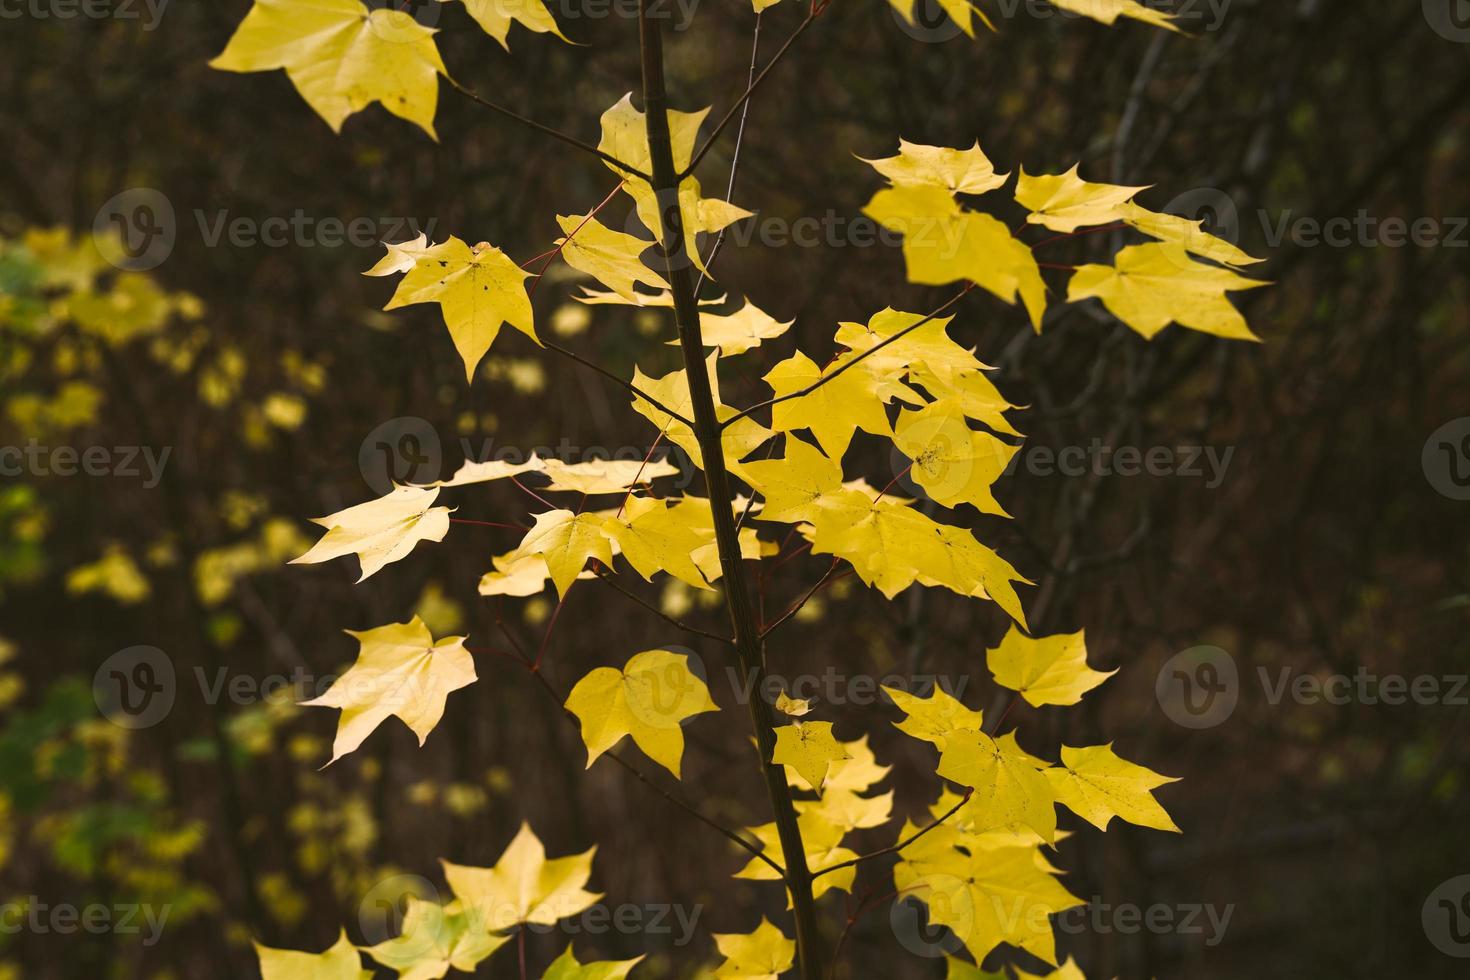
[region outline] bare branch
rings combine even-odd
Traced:
[[[813,878],[889,854],[899,852],[943,823],[969,801],[974,789],[966,788],[961,800],[946,812],[907,838],[889,846],[814,872]]]

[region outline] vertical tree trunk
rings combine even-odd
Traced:
[[[764,657],[741,555],[719,425],[708,378],[692,274],[692,257],[687,255],[678,194],[679,177],[673,162],[663,70],[662,23],[650,10],[650,0],[641,0],[639,17],[644,99],[653,182],[662,226],[662,247],[673,298],[675,318],[690,391],[695,435],[701,452],[722,571],[722,586],[731,618],[741,670],[753,680],[749,709],[783,855],[783,863],[795,915],[800,976],[805,980],[824,980],[823,958],[810,877],[784,766],[771,763],[775,740],[772,708],[764,699]]]

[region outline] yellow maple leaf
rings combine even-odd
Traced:
[[[1050,0],[1059,8],[1083,15],[1106,25],[1112,25],[1120,16],[1134,19],[1176,32],[1181,31],[1173,22],[1170,15],[1133,0]]]
[[[1204,231],[1202,219],[1193,221],[1177,215],[1153,212],[1131,201],[1122,207],[1122,220],[1138,230],[1163,241],[1184,246],[1191,253],[1233,267],[1258,263],[1264,260],[1249,255],[1231,242]]]
[[[509,47],[507,39],[512,22],[518,22],[531,31],[538,33],[551,33],[565,41],[568,40],[558,27],[554,18],[543,0],[463,0],[468,11],[485,32],[494,38],[508,51]]]
[[[792,767],[814,790],[821,791],[830,763],[847,757],[846,751],[832,734],[832,723],[820,721],[796,722],[775,728],[776,741],[771,762]]]
[[[978,963],[998,945],[1008,942],[1050,963],[1055,963],[1055,940],[1050,915],[1083,904],[1036,861],[1036,849],[1029,846],[1002,846],[967,852],[949,845],[937,831],[916,842],[924,847],[909,847],[894,870],[894,883],[900,893],[914,896],[928,905],[930,922],[950,928]],[[898,838],[905,839],[917,830],[907,823]]]
[[[896,156],[879,159],[860,158],[896,185],[936,186],[952,193],[979,195],[1003,185],[1009,175],[996,173],[992,163],[978,145],[978,141],[969,149],[931,146],[913,143],[900,138],[900,150]]]
[[[646,581],[651,581],[654,574],[662,571],[698,589],[712,590],[703,572],[692,556],[715,539],[713,527],[690,523],[688,510],[655,498],[633,497],[627,500],[620,514],[605,519],[604,530],[618,544],[623,556]]]
[[[450,508],[432,506],[440,491],[436,488],[402,486],[381,497],[314,520],[329,531],[305,553],[291,560],[291,564],[317,563],[354,553],[358,555],[360,563],[360,582],[390,563],[406,557],[421,540],[440,542],[448,531]]]
[[[937,0],[938,5],[955,24],[970,38],[975,36],[972,18],[977,16],[990,30],[995,31],[995,25],[984,12],[970,0]],[[915,0],[889,0],[890,5],[912,28],[916,24],[914,12]]]
[[[435,30],[417,24],[409,13],[393,9],[370,10],[358,0],[256,0],[222,53],[210,62],[211,67],[226,71],[249,72],[283,69],[306,101],[337,132],[347,117],[377,101],[393,114],[418,125],[436,139],[433,122],[437,104],[437,75],[447,74],[434,41]]]
[[[775,703],[776,710],[790,717],[798,718],[807,715],[812,709],[812,700],[792,698],[783,691],[779,693]]]
[[[775,980],[792,968],[795,958],[796,944],[763,917],[757,928],[749,934],[714,934],[713,938],[724,961],[715,970],[713,976],[718,980]]]
[[[535,595],[543,590],[550,576],[544,557],[539,554],[523,554],[516,550],[492,558],[493,569],[482,576],[477,587],[480,595],[503,595],[521,597]],[[588,577],[593,573],[585,572],[581,577]]]
[[[505,460],[465,461],[451,478],[425,485],[439,487],[456,487],[511,478],[529,472],[542,472],[550,461],[541,459],[533,452],[526,461],[518,463]]]
[[[547,969],[543,974],[541,980],[623,980],[631,970],[635,966],[644,959],[643,955],[628,960],[614,961],[597,961],[584,964],[579,962],[574,955],[573,949],[570,944],[564,951]]]
[[[1004,224],[991,215],[964,210],[945,189],[927,184],[890,187],[877,192],[862,212],[883,226],[904,235],[902,246],[909,282],[939,286],[959,280],[969,280],[1009,303],[1022,302],[1035,329],[1039,332],[1046,301],[1046,288],[1030,248],[1015,238]]]
[[[840,360],[824,370],[803,353],[799,351],[777,364],[763,377],[777,397],[786,396],[805,389],[824,377],[832,378],[807,394],[780,402],[772,407],[772,427],[779,432],[808,428],[829,457],[840,462],[858,428],[875,435],[888,436],[892,431],[879,394],[879,387],[871,375],[853,368],[842,370]]]
[[[263,980],[373,980],[373,971],[363,969],[360,953],[348,938],[346,931],[342,930],[336,943],[322,953],[316,954],[292,950],[270,948],[255,942],[254,946]]]
[[[472,248],[453,235],[448,240],[419,252],[384,309],[391,310],[422,303],[438,303],[454,343],[465,365],[467,380],[472,380],[476,366],[496,338],[502,325],[507,322],[539,344],[534,328],[532,309],[523,281],[529,276],[500,250],[482,242]]]
[[[839,742],[847,758],[834,761],[829,765],[823,793],[846,792],[860,793],[866,791],[887,776],[893,767],[878,764],[875,755],[869,745],[867,734],[855,740]],[[800,786],[799,777],[794,770],[787,768],[788,784],[794,787]]]
[[[828,788],[817,800],[795,800],[794,804],[798,814],[814,813],[829,823],[840,828],[845,832],[878,827],[890,820],[894,795],[893,790],[870,797],[863,797],[850,790],[835,790]]]
[[[1109,311],[1142,336],[1150,339],[1172,321],[1199,331],[1231,339],[1258,340],[1225,293],[1269,285],[1265,281],[1249,279],[1229,270],[1193,260],[1184,245],[1169,243],[1151,243],[1121,248],[1112,266],[1093,264],[1079,266],[1069,282],[1068,301],[1098,298]]]
[[[587,767],[627,735],[647,756],[680,778],[683,747],[682,722],[693,715],[719,710],[710,697],[705,682],[689,670],[687,656],[665,650],[650,650],[633,655],[621,670],[603,666],[590,671],[573,687],[565,706],[580,720],[582,737],[588,751]]]
[[[477,965],[509,940],[509,936],[490,933],[477,915],[464,909],[458,900],[446,906],[409,896],[399,936],[369,947],[365,950],[375,961],[398,972],[398,980],[439,980],[451,969],[467,973],[475,972]]]
[[[391,624],[363,631],[345,631],[359,642],[358,660],[322,695],[302,704],[342,709],[334,742],[332,762],[353,751],[388,717],[396,715],[415,733],[421,745],[441,719],[448,694],[477,680],[472,656],[464,647],[465,636],[452,636],[435,641],[425,623],[417,616],[407,623]]]
[[[547,459],[541,470],[552,480],[545,490],[577,492],[589,495],[623,493],[636,486],[645,485],[660,477],[679,475],[679,469],[670,463],[660,460],[616,459],[596,459],[574,464],[568,464],[556,459]]]
[[[558,216],[557,220],[566,237],[557,240],[562,256],[570,266],[592,277],[631,303],[636,302],[635,283],[641,283],[657,289],[669,289],[667,281],[643,263],[640,255],[654,243],[607,227],[591,216]]]
[[[1048,175],[1029,175],[1022,167],[1014,199],[1030,212],[1027,218],[1028,224],[1039,224],[1054,231],[1069,233],[1081,227],[1101,225],[1123,220],[1129,213],[1127,206],[1133,197],[1149,185],[1131,186],[1090,182],[1079,177],[1077,164],[1064,174]]]
[[[719,314],[704,312],[700,313],[701,338],[706,347],[718,347],[723,355],[735,356],[753,349],[766,340],[781,336],[792,326],[795,320],[782,322],[745,300],[739,310],[729,314]],[[680,342],[676,339],[666,342],[672,346],[677,346]]]
[[[1004,473],[1019,447],[1005,443],[992,435],[970,429],[965,420],[965,415],[958,401],[939,400],[917,411],[901,410],[896,424],[894,442],[898,449],[912,459],[911,475],[937,503],[952,507],[960,503],[969,503],[982,512],[1005,517],[1009,516],[992,494],[992,486]]]
[[[503,930],[520,923],[552,925],[561,919],[576,915],[595,904],[602,896],[583,889],[590,877],[596,845],[582,853],[548,860],[543,844],[527,823],[522,823],[518,833],[492,868],[461,865],[442,860],[445,877],[456,898],[490,931]]]
[[[611,550],[603,529],[604,519],[596,513],[576,513],[562,508],[538,514],[532,527],[523,538],[518,550],[521,555],[539,555],[543,557],[559,596],[564,596],[589,559],[596,559],[610,567],[612,563]]]
[[[1054,842],[1056,826],[1055,798],[1048,781],[1036,767],[1034,758],[1020,749],[1012,732],[995,739],[979,731],[959,730],[947,734],[937,770],[938,775],[974,790],[974,797],[992,818],[994,828],[1018,824],[1029,827],[1049,843]]]
[[[885,686],[883,690],[900,710],[908,716],[894,726],[911,737],[929,742],[942,750],[948,735],[959,730],[983,731],[983,712],[967,708],[960,700],[936,685],[927,699],[901,689]]]
[[[759,514],[760,520],[790,523],[812,520],[827,498],[842,491],[842,472],[839,464],[808,443],[789,435],[785,444],[785,455],[780,459],[757,460],[739,465],[737,471],[764,500]]]
[[[1032,706],[1077,704],[1084,694],[1101,684],[1116,671],[1097,671],[1087,667],[1084,631],[1037,638],[1028,637],[1013,624],[998,647],[987,651],[987,665],[998,683],[1017,692]]]
[[[1110,744],[1076,748],[1061,746],[1061,767],[1045,769],[1043,774],[1048,780],[1058,801],[1099,829],[1106,831],[1111,820],[1116,816],[1132,824],[1179,833],[1179,828],[1150,792],[1159,786],[1178,781],[1116,756]]]

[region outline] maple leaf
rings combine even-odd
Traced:
[[[735,356],[753,349],[766,340],[781,336],[792,326],[795,320],[782,322],[745,300],[739,310],[729,314],[719,314],[704,312],[700,313],[701,338],[706,347],[718,347],[723,355]],[[676,347],[681,341],[674,339],[666,343]]]
[[[878,827],[890,820],[894,795],[893,790],[871,797],[863,797],[852,791],[827,789],[817,800],[798,800],[794,802],[798,814],[814,813],[829,823],[847,832],[854,830]]]
[[[886,686],[882,688],[898,708],[906,713],[906,719],[895,723],[895,727],[911,737],[932,743],[942,751],[947,735],[960,730],[983,731],[983,712],[967,708],[960,700],[936,685],[927,699],[900,689]]]
[[[698,180],[690,175],[679,182],[678,197],[685,240],[685,252],[691,262],[703,272],[704,266],[697,245],[697,234],[718,232],[734,222],[751,216],[751,212],[722,200],[702,198]],[[653,169],[647,138],[645,114],[633,107],[630,92],[601,116],[602,135],[598,149],[645,173],[651,173]],[[667,111],[674,169],[680,173],[689,165],[700,126],[709,112],[708,108],[692,113]],[[664,233],[657,196],[649,183],[611,164],[606,165],[625,180],[622,189],[633,198],[640,221],[661,240]]]
[[[543,557],[559,596],[564,596],[589,559],[596,559],[610,567],[612,563],[611,550],[603,530],[603,518],[595,513],[576,513],[562,508],[537,514],[534,524],[524,537],[518,549],[520,555],[539,555]]]
[[[623,556],[645,581],[651,581],[654,574],[661,570],[698,589],[711,590],[711,586],[692,555],[714,540],[713,526],[706,527],[690,524],[686,510],[654,498],[632,497],[627,500],[620,514],[606,519],[604,525],[605,533],[619,545]]]
[[[449,886],[465,908],[475,914],[487,929],[499,931],[521,923],[551,926],[561,919],[576,915],[594,904],[603,896],[585,891],[584,886],[590,877],[595,845],[583,853],[548,860],[542,843],[527,823],[523,824],[493,868],[460,865],[447,861],[441,862]]]
[[[448,694],[477,680],[472,657],[464,646],[465,636],[454,636],[435,641],[424,622],[417,616],[407,623],[391,624],[363,631],[345,631],[360,643],[357,660],[323,695],[302,704],[341,709],[331,763],[354,750],[388,717],[396,715],[417,735],[421,747],[442,716]]]
[[[812,699],[799,699],[788,696],[785,692],[780,692],[776,700],[775,705],[776,710],[790,717],[797,718],[804,716],[812,711]]]
[[[574,955],[573,949],[570,944],[542,975],[541,980],[623,980],[635,965],[645,958],[641,955],[630,960],[614,961],[597,961],[584,964],[579,962]]]
[[[567,237],[556,240],[564,260],[572,267],[594,278],[631,303],[636,302],[635,283],[639,282],[657,289],[669,289],[667,281],[642,262],[640,255],[654,243],[607,227],[591,216],[558,216],[557,221]]]
[[[1069,957],[1058,969],[1042,975],[1032,974],[1024,970],[1016,969],[1017,980],[1086,980],[1085,975],[1073,958]]]
[[[458,901],[447,906],[409,896],[399,936],[367,948],[366,952],[377,962],[398,972],[398,980],[436,980],[445,976],[451,967],[459,972],[474,973],[477,965],[509,940],[509,936],[489,933],[477,915],[462,908]]]
[[[869,789],[887,776],[893,767],[878,764],[875,756],[868,744],[868,735],[863,735],[858,740],[838,742],[848,758],[832,761],[828,767],[824,793],[843,792],[861,793]],[[787,768],[788,784],[794,787],[802,785],[797,781],[802,778],[793,770]]]
[[[507,39],[512,22],[517,21],[532,32],[541,33],[551,33],[565,41],[568,40],[558,27],[554,18],[543,0],[463,0],[468,11],[485,32],[496,40],[508,51],[509,47]]]
[[[862,159],[896,186],[935,186],[952,193],[979,195],[1003,185],[1009,174],[997,174],[992,163],[978,145],[978,141],[969,149],[930,146],[913,143],[900,138],[900,150],[896,156],[879,159]]]
[[[409,271],[417,260],[430,246],[427,235],[421,231],[413,240],[397,243],[382,242],[388,253],[362,275],[380,277]]]
[[[1004,973],[994,973],[983,970],[978,966],[948,955],[945,955],[946,969],[945,980],[1010,980]]]
[[[360,582],[390,563],[406,557],[420,541],[442,541],[449,528],[450,508],[432,506],[440,489],[402,486],[377,499],[353,506],[312,521],[329,530],[307,552],[291,560],[291,564],[317,563],[354,553],[358,555],[360,564]]]
[[[998,647],[987,651],[987,663],[998,684],[1016,691],[1032,706],[1077,704],[1086,692],[1100,685],[1117,671],[1098,672],[1087,666],[1084,632],[1036,638],[1028,637],[1013,624]]]
[[[465,364],[467,380],[472,380],[475,368],[496,338],[502,325],[506,322],[539,344],[534,328],[532,309],[523,281],[530,276],[500,250],[482,242],[472,248],[453,235],[448,240],[419,252],[384,309],[391,310],[422,303],[438,303],[456,348]]]
[[[795,958],[796,945],[775,926],[763,917],[755,930],[748,934],[714,934],[713,938],[724,961],[715,970],[713,976],[718,980],[775,980],[792,968]]]
[[[1052,175],[1028,175],[1022,167],[1014,199],[1030,212],[1027,218],[1028,224],[1039,224],[1054,231],[1069,233],[1081,227],[1101,225],[1122,220],[1130,213],[1127,207],[1133,196],[1150,186],[1129,186],[1089,182],[1079,177],[1077,164],[1064,174]]]
[[[361,956],[344,929],[331,947],[319,954],[272,948],[253,943],[263,980],[372,980],[373,972],[362,968]]]
[[[533,452],[526,461],[519,463],[503,460],[465,461],[450,479],[437,481],[425,485],[435,487],[456,487],[511,478],[530,472],[542,472],[552,461],[542,460]]]
[[[1012,732],[995,739],[979,731],[959,730],[947,734],[936,774],[974,790],[974,796],[993,818],[993,826],[1002,827],[1019,824],[1029,827],[1049,843],[1054,842],[1056,826],[1055,798],[1048,781],[1036,767],[1032,757],[1020,750]]]
[[[1110,27],[1120,16],[1134,19],[1173,31],[1182,33],[1168,14],[1151,8],[1134,0],[1050,0],[1055,6],[1091,18]]]
[[[780,459],[760,460],[740,464],[737,471],[764,500],[759,516],[761,520],[788,523],[813,520],[826,498],[842,491],[842,472],[839,464],[805,441],[788,436],[785,445],[785,455]]]
[[[493,557],[491,571],[485,573],[479,581],[478,590],[480,595],[504,595],[520,597],[535,595],[543,590],[550,576],[544,556],[537,554],[522,554],[517,550]],[[593,573],[589,571],[581,574],[579,578],[591,577]]]
[[[824,370],[799,350],[774,366],[763,378],[777,397],[792,395],[827,377],[831,379],[807,394],[787,399],[772,406],[772,427],[779,432],[805,428],[811,431],[826,454],[834,460],[841,460],[858,428],[875,435],[890,436],[892,431],[879,394],[879,387],[871,375],[853,368],[843,370],[840,360]]]
[[[995,27],[989,17],[970,0],[937,0],[939,6],[954,23],[972,39],[975,35],[972,18],[978,16],[988,29],[994,31]],[[904,20],[911,27],[916,25],[914,12],[915,0],[889,0],[890,5]]]
[[[1063,745],[1061,749],[1061,767],[1044,769],[1043,775],[1049,782],[1058,801],[1104,832],[1113,818],[1118,817],[1129,823],[1160,830],[1180,832],[1178,827],[1150,792],[1159,786],[1178,781],[1116,756],[1110,744],[1075,748]]]
[[[1233,267],[1258,263],[1263,260],[1250,255],[1228,241],[1204,231],[1202,219],[1193,221],[1177,215],[1153,212],[1131,201],[1121,209],[1122,219],[1137,230],[1163,241],[1184,246],[1191,253]]]
[[[1022,302],[1035,329],[1039,332],[1045,305],[1046,288],[1030,248],[1012,236],[1006,225],[991,215],[964,210],[946,190],[932,185],[905,185],[879,190],[862,211],[881,225],[903,235],[902,246],[909,282],[938,286],[967,279],[1009,303]]]
[[[337,133],[348,116],[378,101],[392,114],[419,125],[436,140],[433,122],[437,104],[438,74],[448,75],[434,41],[435,30],[417,24],[409,13],[392,9],[370,10],[358,0],[256,0],[221,54],[209,63],[215,69],[247,73],[283,69],[304,99]]]
[[[1267,286],[1266,281],[1248,279],[1232,271],[1193,260],[1183,245],[1168,243],[1151,243],[1126,247],[1117,252],[1113,266],[1093,264],[1079,266],[1069,282],[1068,300],[1072,302],[1098,297],[1107,309],[1134,330],[1149,340],[1172,321],[1192,329],[1230,339],[1258,340],[1225,293]]]
[[[680,778],[683,747],[682,722],[693,715],[719,710],[711,699],[704,681],[690,671],[686,655],[664,650],[650,650],[633,655],[621,670],[610,667],[598,667],[579,679],[566,700],[566,708],[580,720],[582,738],[588,750],[587,767],[627,735],[647,756]]]
[[[969,503],[982,512],[1005,517],[1009,516],[992,495],[991,487],[1004,473],[1019,447],[1005,443],[992,435],[970,429],[958,402],[940,400],[917,411],[901,410],[896,426],[894,442],[898,449],[913,460],[911,471],[915,481],[938,503],[952,507],[960,503]]]
[[[636,486],[645,485],[660,477],[679,475],[680,470],[675,466],[662,460],[596,459],[570,465],[555,459],[548,459],[541,468],[551,480],[545,490],[577,492],[589,495],[623,493]]]
[[[776,741],[771,762],[792,767],[814,790],[821,791],[830,763],[847,757],[846,752],[832,734],[832,723],[822,721],[796,722],[775,728]]]
[[[1038,864],[1033,846],[1001,846],[967,853],[949,846],[933,832],[916,842],[927,847],[905,849],[903,859],[894,869],[894,884],[900,893],[912,895],[928,904],[930,922],[950,928],[979,963],[1002,942],[1010,943],[1050,963],[1055,963],[1055,939],[1049,915],[1083,904]],[[907,823],[898,837],[905,840],[917,830]]]

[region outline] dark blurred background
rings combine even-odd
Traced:
[[[168,910],[163,927],[4,930],[0,977],[254,977],[249,938],[296,949],[384,939],[403,890],[443,890],[436,860],[490,864],[525,819],[558,855],[600,844],[593,884],[613,907],[675,904],[698,925],[536,935],[531,954],[546,963],[572,938],[582,959],[650,954],[646,976],[686,976],[714,958],[710,932],[748,931],[758,912],[785,922],[778,888],[730,879],[743,857],[605,760],[586,771],[578,733],[525,672],[489,656],[423,748],[395,721],[325,772],[336,714],[292,707],[300,688],[349,664],[356,647],[343,633],[423,614],[437,632],[538,643],[550,603],[480,598],[475,584],[516,533],[465,525],[359,586],[352,561],[285,568],[315,535],[306,520],[371,497],[410,455],[421,480],[493,451],[644,451],[652,434],[621,391],[507,332],[470,388],[435,307],[380,313],[393,285],[359,273],[416,230],[493,242],[521,261],[552,246],[556,214],[585,212],[612,186],[603,166],[441,88],[437,143],[374,106],[333,135],[280,72],[240,75],[209,70],[249,3],[86,6],[33,0],[4,7],[0,112],[0,446],[43,447],[0,481],[0,902]],[[765,398],[760,373],[795,346],[823,359],[836,324],[891,307],[924,312],[949,293],[905,284],[901,255],[859,216],[878,179],[858,158],[892,154],[897,140],[984,148],[998,167],[1154,186],[1141,202],[1198,218],[1267,262],[1253,270],[1277,284],[1239,297],[1260,346],[1171,329],[1147,343],[1092,303],[1060,308],[1037,338],[1019,311],[975,292],[960,307],[950,333],[992,365],[1028,439],[1019,465],[997,490],[1014,521],[974,518],[976,531],[1038,584],[1022,596],[1040,633],[1085,628],[1094,664],[1121,673],[1074,708],[1012,711],[1028,750],[1102,741],[1181,782],[1159,791],[1183,836],[1117,825],[1105,836],[1073,820],[1056,862],[1093,909],[1065,920],[1059,941],[1094,978],[1460,977],[1470,961],[1469,687],[1470,531],[1470,10],[1459,0],[1347,5],[1304,0],[1182,4],[1184,37],[1125,21],[1110,29],[1034,4],[985,5],[1000,31],[970,40],[930,9],[907,28],[881,0],[836,0],[753,100],[732,200],[759,213],[715,260],[719,287],[797,325],[722,378],[728,403]],[[888,603],[850,578],[821,595],[770,651],[776,675],[841,675],[819,691],[843,738],[867,732],[903,815],[919,820],[940,789],[929,749],[892,729],[897,710],[858,691],[853,677],[937,677],[989,712],[1007,703],[983,664],[1007,623],[995,606],[917,588]],[[506,54],[455,4],[418,4],[457,80],[593,142],[599,113],[639,83],[633,6],[565,3],[557,15],[577,47],[515,28]],[[725,714],[692,725],[681,791],[729,824],[764,823],[768,813],[722,649],[694,644]],[[747,3],[671,6],[670,81],[676,108],[723,111],[745,86],[755,18]],[[663,312],[576,304],[564,269],[536,291],[538,327],[623,375],[678,366]],[[549,674],[563,690],[590,667],[689,639],[610,589],[577,590],[548,652]],[[945,939],[888,900],[854,923],[839,977],[940,977]],[[95,264],[92,232],[143,204],[172,222],[136,275]],[[116,671],[170,696],[126,728],[99,712],[92,681]],[[882,862],[821,902],[832,939],[859,900],[892,890]],[[677,588],[631,582],[637,594],[707,628],[723,628],[723,610]],[[535,502],[495,483],[466,498],[461,517],[523,521]],[[777,609],[822,574],[825,557],[785,562],[763,585]],[[849,470],[886,483],[902,465],[873,439],[848,456]],[[1120,240],[1099,234],[1049,246],[1060,263],[1106,261]],[[805,15],[791,0],[762,15],[763,59]],[[58,476],[56,447],[107,449],[95,475]],[[701,166],[706,193],[724,195],[732,140]],[[231,233],[269,220],[299,217],[274,244]],[[1084,448],[1089,463],[1060,473],[1045,453]],[[857,836],[860,851],[891,843],[896,823]],[[347,243],[331,222],[368,219]],[[481,975],[514,975],[504,952]]]

